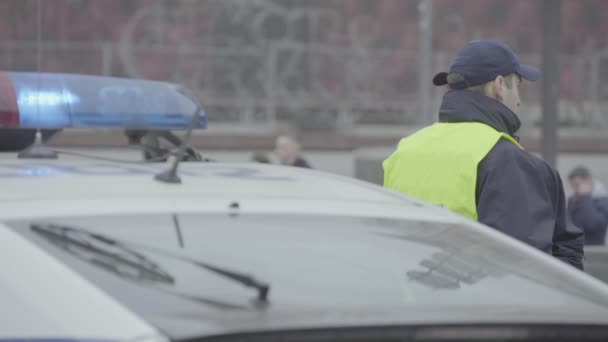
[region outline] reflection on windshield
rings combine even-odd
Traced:
[[[404,225],[401,221],[379,219],[385,227],[390,228],[390,232],[382,232],[376,233],[382,236],[439,247],[442,252],[435,252],[421,259],[416,269],[407,270],[406,275],[409,281],[418,283],[434,290],[457,290],[464,286],[473,285],[488,277],[501,278],[510,274],[515,274],[522,278],[537,282],[542,278],[544,284],[548,285],[557,290],[583,298],[595,298],[587,292],[573,285],[568,281],[567,277],[531,261],[530,256],[515,253],[501,244],[474,234],[462,227],[462,229],[423,222],[413,227]]]
[[[112,286],[107,292],[120,292],[124,301],[138,300],[124,293],[139,292],[136,285],[118,283],[100,272],[68,259],[70,255],[140,285],[179,292],[180,296],[230,298],[242,304],[251,298],[239,288],[244,284],[228,280],[212,272],[201,272],[199,265],[181,259],[214,261],[229,269],[255,270],[256,275],[271,282],[277,289],[272,296],[273,307],[282,304],[326,307],[353,306],[454,305],[502,305],[546,307],[561,305],[583,308],[607,305],[604,293],[528,254],[497,241],[469,227],[451,223],[410,220],[308,215],[244,214],[234,217],[224,214],[180,214],[180,226],[185,244],[181,247],[176,239],[171,213],[55,218],[49,219],[59,226],[82,227],[88,232],[124,242],[123,248],[107,246],[75,232],[66,233],[70,240],[68,245],[64,236],[50,237],[29,230],[31,222],[23,221],[8,223],[17,231],[96,283]],[[148,311],[155,300],[152,292],[142,305]],[[40,237],[67,252],[62,254],[44,244]],[[180,255],[177,259],[169,255]]]
[[[428,258],[423,259],[419,264],[425,270],[419,271],[417,270],[407,271],[407,275],[409,279],[431,287],[434,289],[456,289],[460,288],[460,283],[471,285],[485,278],[487,274],[481,266],[460,259],[458,255],[454,254],[440,253],[434,253]]]

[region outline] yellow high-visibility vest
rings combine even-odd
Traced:
[[[476,204],[476,186],[478,165],[487,155],[500,139],[504,138],[523,149],[519,143],[510,136],[482,123],[467,122],[465,123],[436,123],[419,131],[412,135],[402,139],[397,148],[383,163],[384,175],[384,186],[429,203],[441,206],[474,220],[478,219]]]

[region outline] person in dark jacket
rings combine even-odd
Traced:
[[[522,80],[535,81],[541,76],[536,68],[521,64],[512,50],[505,44],[491,40],[479,40],[467,44],[453,60],[449,72],[438,73],[432,81],[437,86],[448,85],[448,92],[443,96],[438,122],[403,139],[394,153],[383,163],[385,186],[433,204],[439,205],[489,226],[539,249],[579,269],[583,269],[583,232],[569,222],[563,185],[557,171],[543,160],[524,150],[516,135],[521,123],[516,113],[520,106],[519,87]]]
[[[604,245],[608,223],[608,195],[602,187],[600,183],[595,181],[587,168],[583,167],[577,167],[570,172],[569,180],[573,193],[568,202],[568,210],[573,223],[585,231],[585,245]]]
[[[300,144],[292,137],[283,135],[278,137],[277,138],[275,144],[275,151],[281,164],[291,166],[306,168],[313,168],[300,154]]]

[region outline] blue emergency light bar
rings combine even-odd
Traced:
[[[93,128],[98,127],[155,130],[187,129],[197,108],[197,104],[180,90],[178,85],[164,82],[97,76],[70,74],[26,72],[0,72],[0,127],[21,128]],[[207,114],[200,108],[200,119],[194,128],[207,128]]]

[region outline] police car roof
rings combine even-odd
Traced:
[[[166,184],[154,180],[154,175],[166,169],[167,164],[128,164],[77,159],[41,160],[16,160],[13,155],[0,158],[1,218],[8,228],[0,241],[11,244],[0,255],[24,255],[14,262],[46,269],[58,258],[87,279],[104,279],[93,283],[111,294],[113,298],[176,339],[227,333],[315,328],[438,323],[530,323],[607,324],[606,287],[572,268],[499,233],[437,207],[420,203],[372,184],[319,171],[274,165],[246,163],[181,163],[179,169],[183,184]],[[21,238],[34,239],[29,224],[40,218],[52,218],[50,222],[84,227],[101,234],[122,232],[140,241],[145,240],[137,231],[137,227],[166,232],[166,222],[156,218],[167,213],[193,213],[182,218],[180,225],[191,234],[198,232],[205,257],[218,253],[215,258],[231,269],[247,270],[265,280],[272,281],[271,304],[267,311],[226,312],[204,307],[179,311],[179,315],[163,312],[166,296],[154,293],[154,304],[149,291],[137,288],[137,295],[129,295],[132,284],[102,275],[88,253],[54,254],[49,244],[46,255]],[[461,291],[445,292],[435,304],[428,306],[435,298],[434,285],[413,280],[429,263],[439,270],[446,262],[445,274],[461,277],[459,268],[471,269],[480,279],[467,277],[461,280],[478,286],[463,286]],[[225,280],[203,272],[179,273],[178,268],[169,270],[185,283],[191,278],[206,286],[192,288],[218,298],[250,298],[247,291],[234,292]],[[28,299],[36,284],[43,276],[35,269],[28,278],[6,275],[3,280],[23,290],[16,301]],[[111,310],[109,301],[90,291],[73,299],[66,308],[76,312],[88,305],[90,296]],[[503,297],[502,290],[542,293],[538,307],[526,305],[531,299]],[[65,299],[64,289],[58,285],[37,296],[41,301],[30,309],[41,310],[53,295]],[[127,315],[134,328],[120,333],[131,336],[146,330],[136,318],[120,309],[111,315]],[[74,290],[86,286],[63,267],[61,283],[72,282]],[[569,312],[550,312],[547,308],[560,299],[569,305]],[[203,215],[235,212],[271,215],[243,215],[241,220],[225,215]],[[286,215],[270,218],[275,214],[294,214],[296,222],[285,222]],[[62,322],[74,318],[68,312],[56,320]],[[68,259],[77,257],[90,263],[73,263]],[[113,324],[115,320],[103,321],[97,329]],[[129,214],[138,214],[137,221],[128,221]],[[400,297],[393,305],[404,307],[381,306]],[[419,220],[421,224],[401,224],[410,220]],[[436,265],[436,257],[450,257]],[[346,216],[365,219],[349,220]],[[472,298],[485,298],[478,303]],[[372,303],[376,307],[360,307]]]
[[[167,184],[153,180],[155,175],[167,168],[167,164],[132,164],[82,160],[16,160],[5,157],[0,160],[0,180],[3,190],[0,196],[3,206],[0,216],[5,219],[26,217],[75,216],[82,214],[145,212],[156,212],[169,208],[184,212],[223,212],[236,209],[250,211],[302,213],[320,213],[350,215],[375,215],[416,218],[432,217],[436,220],[461,221],[460,217],[443,210],[415,201],[372,184],[341,176],[318,171],[282,166],[252,163],[181,163],[178,170],[183,184]]]

